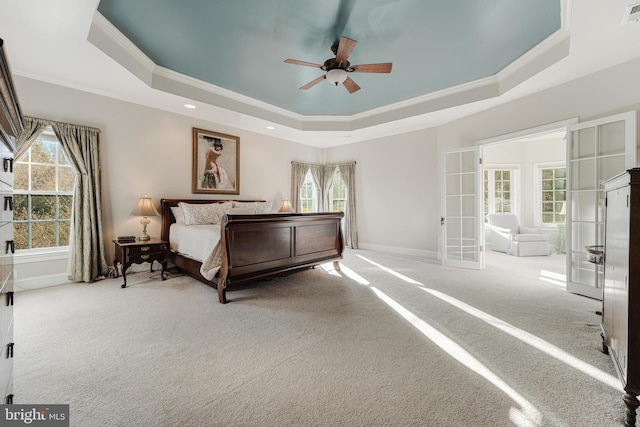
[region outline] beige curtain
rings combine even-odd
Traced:
[[[309,164],[309,168],[312,177],[319,192],[318,197],[318,210],[323,212],[324,204],[323,198],[324,196],[322,189],[322,185],[324,180],[324,171],[322,165]]]
[[[331,210],[330,202],[331,198],[329,193],[333,181],[336,168],[338,168],[347,188],[347,205],[345,211],[344,226],[345,244],[354,249],[358,248],[358,242],[356,212],[356,195],[355,168],[356,162],[351,162],[338,164],[320,165],[296,162],[292,162],[292,186],[291,193],[292,203],[296,212],[299,212],[299,194],[307,172],[310,170],[319,190],[319,210],[326,212]]]
[[[358,249],[358,241],[356,207],[356,191],[355,168],[356,162],[340,164],[339,163],[338,168],[347,188],[347,203],[345,215],[345,227],[344,225],[345,241],[346,245],[354,249]]]
[[[299,199],[300,191],[304,181],[307,172],[309,168],[308,164],[296,162],[291,162],[292,166],[291,173],[291,192],[290,197],[291,203],[293,207],[296,212],[300,212]]]
[[[319,186],[321,195],[320,200],[323,211],[327,212],[331,211],[331,205],[330,207],[331,199],[330,194],[331,186],[333,182],[335,174],[336,166],[334,165],[325,165],[323,168],[323,180],[321,185]]]
[[[51,121],[29,117],[25,117],[25,131],[17,138],[18,153],[24,153],[42,130],[47,126],[51,126],[77,173],[75,183],[69,249],[68,279],[72,281],[93,282],[100,276],[105,276],[109,273],[105,257],[105,249],[102,228],[102,213],[100,166],[99,151],[99,129]]]

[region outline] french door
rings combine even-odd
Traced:
[[[586,258],[586,246],[604,246],[605,196],[602,182],[636,165],[636,112],[632,112],[568,126],[567,147],[568,205],[567,216],[567,291],[601,300],[605,266],[588,262]]]
[[[478,149],[474,147],[444,153],[443,207],[442,228],[442,265],[478,269],[484,268],[484,257],[480,230],[482,230],[481,203],[481,181],[479,162]]]

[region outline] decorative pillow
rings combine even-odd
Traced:
[[[233,201],[233,208],[253,208],[256,214],[270,213],[272,209],[272,201],[260,202],[245,202]]]
[[[254,214],[255,212],[255,208],[230,208],[228,213],[231,214]]]
[[[182,209],[184,216],[186,225],[218,224],[220,223],[223,216],[228,213],[228,210],[232,207],[231,202],[198,204],[191,204],[180,202],[179,205]]]
[[[182,208],[180,206],[176,206],[170,208],[175,218],[177,224],[183,224],[185,223],[185,219]]]

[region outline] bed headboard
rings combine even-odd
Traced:
[[[175,223],[176,220],[170,208],[178,206],[178,203],[182,202],[192,204],[197,204],[220,203],[229,202],[232,200],[222,200],[200,199],[163,199],[161,201],[161,210],[160,212],[162,216],[161,229],[161,240],[169,241],[169,231],[171,224]],[[266,200],[233,200],[239,202],[263,202]]]

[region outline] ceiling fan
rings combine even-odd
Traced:
[[[285,59],[285,63],[307,66],[321,69],[327,73],[300,87],[301,90],[306,90],[316,85],[325,79],[336,85],[342,83],[349,93],[353,93],[361,88],[348,76],[348,73],[356,72],[367,73],[390,73],[392,68],[392,63],[367,64],[357,65],[351,65],[348,58],[358,41],[341,36],[340,40],[332,45],[331,49],[336,58],[327,59],[322,65],[308,62],[291,59]]]

